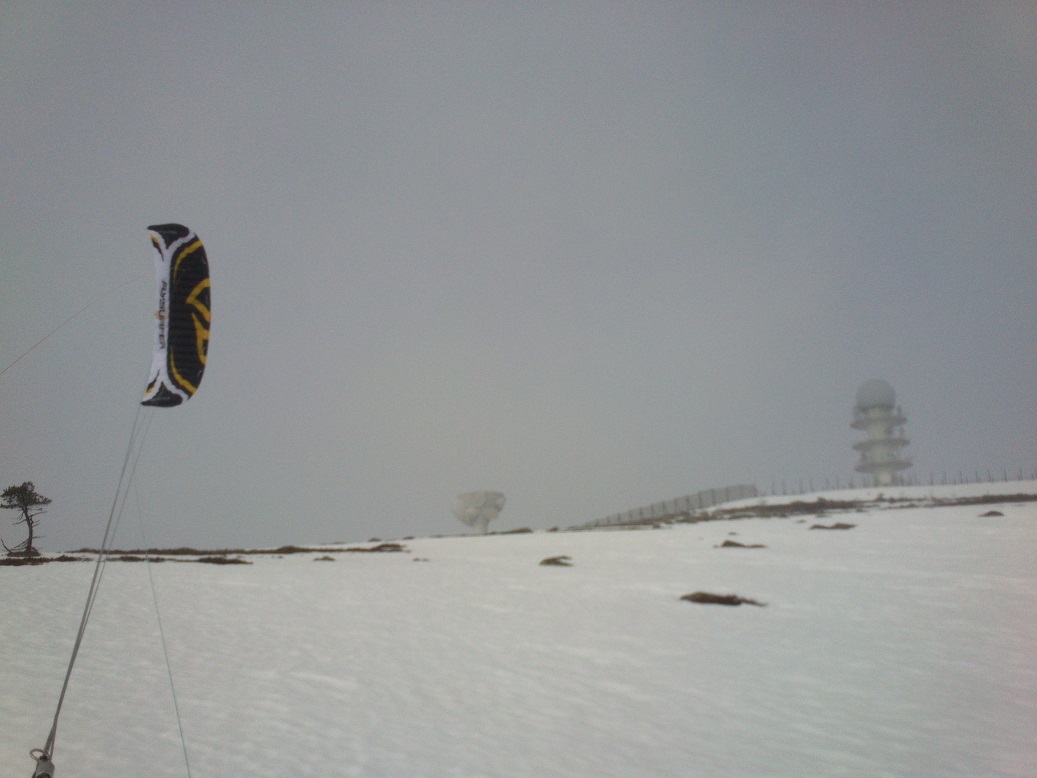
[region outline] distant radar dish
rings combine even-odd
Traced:
[[[505,503],[505,496],[502,492],[490,491],[477,491],[459,494],[456,499],[453,508],[454,515],[463,523],[473,528],[480,534],[486,534],[488,522],[497,518]]]

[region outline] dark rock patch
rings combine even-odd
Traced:
[[[244,564],[252,564],[252,562],[238,557],[216,556],[204,556],[196,560],[196,562],[219,565]]]
[[[687,601],[702,604],[712,604],[730,606],[738,606],[744,604],[761,607],[765,607],[765,603],[731,594],[724,595],[705,592],[695,592],[681,597],[681,601]]]
[[[166,561],[163,557],[156,557],[154,558],[136,555],[124,554],[108,557],[108,561],[127,562],[140,562],[149,561],[158,563]]]
[[[31,556],[25,556],[21,555],[15,556],[0,557],[0,566],[14,566],[37,565],[42,564],[50,560],[46,558]]]
[[[539,564],[543,566],[572,566],[571,556],[563,555],[550,557],[541,560]]]
[[[991,510],[981,515],[981,517],[1001,517],[1005,515],[1002,512],[995,510]]]
[[[344,549],[345,552],[360,553],[389,553],[402,552],[407,551],[405,547],[399,543],[385,542],[370,548],[356,547]]]
[[[52,562],[69,562],[88,561],[85,557],[64,554],[54,557],[41,556],[38,552],[30,557],[23,554],[13,554],[6,556],[0,558],[0,566],[13,566],[36,565]]]
[[[271,552],[277,554],[285,554],[306,553],[308,549],[299,546],[287,545],[276,549]]]
[[[808,528],[811,530],[819,529],[824,530],[848,530],[853,528],[857,525],[848,523],[837,522],[831,525],[815,524]]]
[[[765,544],[744,544],[737,541],[727,540],[715,548],[746,548],[750,549],[759,548],[766,548]]]

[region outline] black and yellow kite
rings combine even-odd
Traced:
[[[200,240],[193,231],[180,224],[163,224],[148,227],[155,252],[155,263],[158,288],[158,308],[156,314],[156,331],[154,355],[142,404],[163,407],[177,406],[191,397],[197,390],[205,368],[210,334],[211,316],[210,281],[206,252]]]

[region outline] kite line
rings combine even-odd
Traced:
[[[182,722],[164,630],[160,614],[158,599],[151,568],[151,553],[145,536],[143,514],[140,508],[140,500],[138,491],[134,485],[134,494],[138,517],[138,522],[141,538],[141,546],[144,553],[145,563],[154,604],[157,625],[168,677],[173,704],[188,777],[191,778],[190,764]],[[147,429],[144,434],[146,437]]]
[[[53,778],[54,772],[53,757],[59,719],[75,662],[79,652],[102,579],[104,570],[125,503],[125,498],[143,448],[143,442],[150,424],[151,414],[147,414],[147,421],[142,430],[141,419],[144,414],[143,407],[138,405],[118,482],[101,545],[99,549],[92,578],[69,662],[59,696],[50,732],[42,749],[33,749],[30,753],[38,763],[32,778]]]
[[[170,223],[148,227],[155,254],[155,264],[158,283],[158,310],[156,314],[155,346],[143,400],[138,405],[90,587],[57,704],[51,729],[43,747],[29,752],[37,764],[32,778],[54,778],[53,758],[59,718],[73,669],[98,592],[107,560],[153,417],[143,406],[174,408],[192,397],[200,384],[206,364],[211,320],[209,271],[205,249],[195,233],[183,225]],[[97,301],[96,298],[67,319],[1,371],[0,375]],[[179,726],[180,716],[160,617],[159,628]],[[180,733],[189,778],[190,768],[181,725]],[[157,614],[157,599],[149,565],[148,571]]]
[[[66,319],[33,344],[30,348],[25,351],[0,371],[0,377],[22,359],[80,315],[100,301],[107,298],[131,283],[135,279],[130,279],[122,284],[97,296]]]

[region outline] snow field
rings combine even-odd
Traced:
[[[1004,517],[979,518],[991,505],[921,508],[679,525],[656,530],[524,534],[407,540],[408,554],[333,554],[334,562],[313,561],[324,553],[252,558],[253,565],[219,566],[170,562],[151,564],[193,776],[599,776],[1031,776],[1037,774],[1037,748],[1032,744],[1037,715],[1037,503],[994,505]],[[186,776],[145,565],[110,562],[60,719],[55,759],[59,776]],[[6,774],[32,773],[27,751],[45,740],[93,566],[72,563],[0,569],[0,759]],[[681,602],[680,595],[699,590],[734,593],[768,604],[733,608]],[[570,568],[539,566],[541,558],[569,554]],[[847,531],[808,530],[811,523],[856,523]],[[762,549],[716,548],[726,539],[766,545]]]

